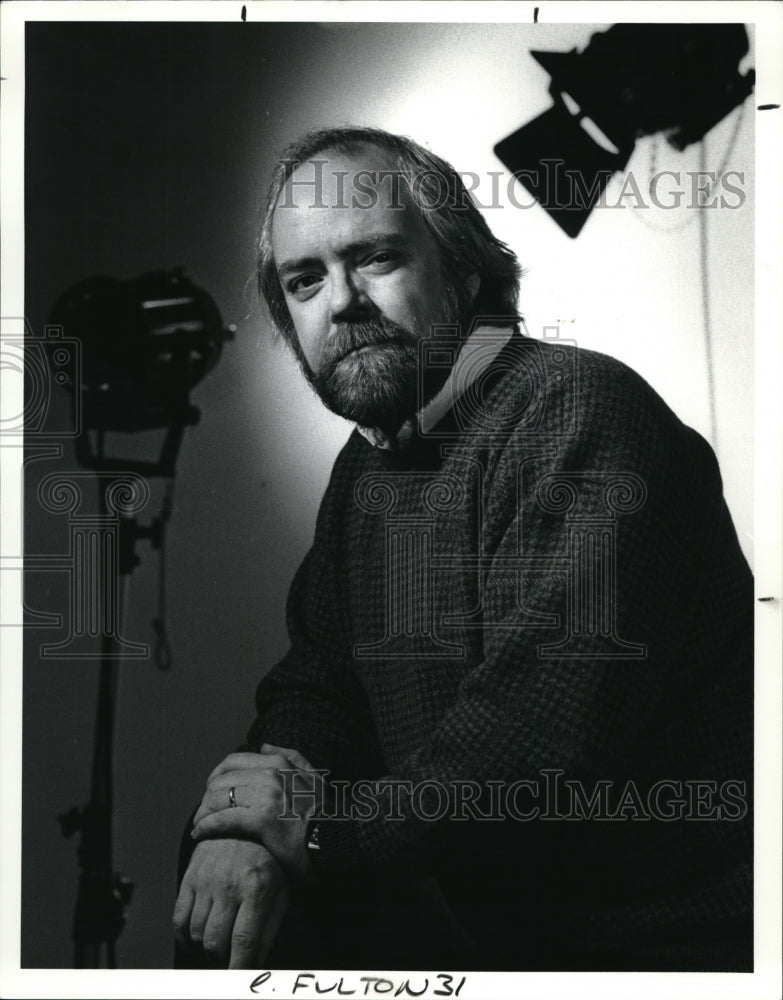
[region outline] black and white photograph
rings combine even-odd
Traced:
[[[781,972],[781,639],[783,472],[781,303],[783,11],[777,3],[163,2],[8,1],[2,4],[2,340],[0,604],[3,811],[0,994],[25,997],[461,997],[777,997]]]

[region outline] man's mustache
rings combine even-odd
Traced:
[[[409,330],[389,320],[379,319],[377,320],[338,324],[324,345],[319,366],[319,376],[329,375],[343,358],[353,351],[390,342],[415,343],[415,339]]]

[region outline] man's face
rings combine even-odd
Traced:
[[[438,246],[412,202],[406,185],[377,173],[395,169],[383,152],[370,147],[355,158],[328,151],[316,157],[325,164],[303,163],[294,172],[278,201],[273,220],[272,248],[281,284],[294,327],[305,373],[327,406],[344,417],[366,426],[379,426],[392,432],[426,400],[418,400],[418,341],[429,335],[432,324],[459,321],[459,293],[445,277]]]

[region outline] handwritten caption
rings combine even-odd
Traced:
[[[278,996],[307,996],[331,994],[335,996],[368,996],[385,995],[391,997],[458,997],[468,977],[462,976],[458,981],[455,975],[443,973],[410,977],[396,981],[385,977],[365,975],[353,977],[347,976],[320,978],[313,972],[298,972],[294,979],[283,983],[283,977],[278,975],[278,983],[272,985],[272,973],[264,970],[253,980],[249,987],[252,994],[270,996],[274,993]]]

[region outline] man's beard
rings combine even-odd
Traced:
[[[425,405],[445,383],[449,373],[448,367],[420,370],[419,341],[430,334],[429,330],[411,330],[383,317],[375,319],[339,324],[326,342],[317,373],[312,370],[298,351],[305,374],[324,404],[335,413],[362,426],[378,427],[391,434]],[[449,282],[443,297],[440,322],[451,325],[460,322],[464,312],[458,290]]]

